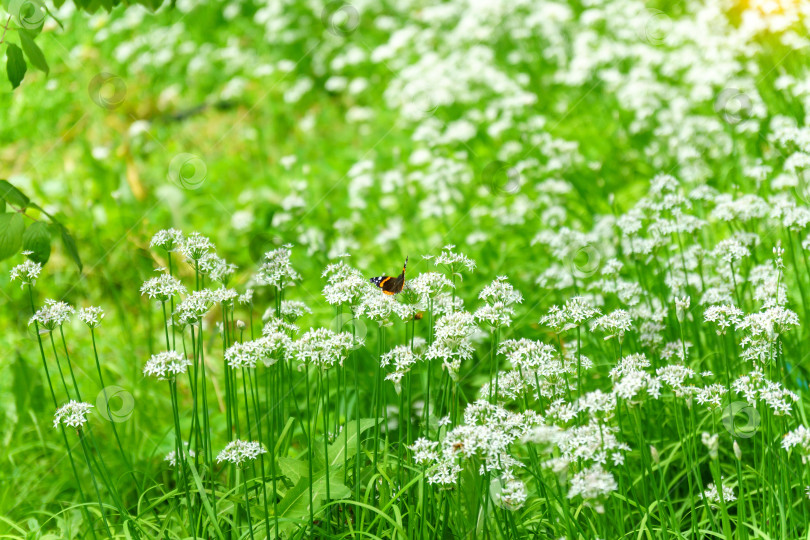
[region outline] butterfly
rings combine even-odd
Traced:
[[[403,266],[402,272],[399,276],[395,277],[383,275],[384,276],[374,277],[370,278],[370,282],[380,288],[385,294],[394,295],[402,291],[405,280],[405,274],[408,258],[406,257],[405,263]]]

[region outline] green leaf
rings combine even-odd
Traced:
[[[19,86],[25,74],[27,68],[22,51],[18,46],[12,43],[8,43],[6,55],[7,55],[7,64],[6,66],[8,78],[12,85],[12,88],[15,89]]]
[[[279,457],[278,460],[280,470],[283,475],[290,479],[293,484],[297,484],[301,478],[306,478],[309,476],[308,465],[306,461],[288,457]]]
[[[23,236],[23,249],[33,253],[28,257],[34,261],[43,264],[47,262],[50,256],[51,248],[51,236],[47,225],[41,221],[37,221],[28,227]]]
[[[68,253],[78,268],[81,273],[83,266],[75,242],[72,236],[66,228],[60,224],[59,227],[63,244]]]
[[[44,55],[41,50],[35,42],[33,38],[26,30],[20,29],[19,33],[22,47],[25,55],[33,66],[47,74],[49,74],[49,67]]]
[[[293,488],[289,490],[283,499],[279,502],[277,507],[278,515],[288,519],[297,520],[309,515],[310,489],[309,478],[302,478]],[[314,478],[312,485],[313,512],[317,512],[326,497],[326,473],[322,472]],[[339,499],[351,496],[351,491],[343,483],[339,475],[329,475],[329,494],[331,499]],[[284,528],[297,525],[287,522]]]
[[[329,462],[329,466],[334,469],[343,465],[345,451],[345,459],[349,459],[356,453],[357,447],[357,440],[358,434],[356,421],[351,420],[343,430],[340,435],[328,448]],[[369,418],[364,419],[360,419],[360,426],[359,433],[360,435],[382,421],[382,418],[375,419]]]
[[[26,208],[30,203],[30,199],[18,189],[6,180],[0,180],[0,196],[8,203],[21,209]]]
[[[22,244],[22,239],[25,227],[23,218],[21,214],[16,213],[7,213],[0,215],[0,260],[5,259],[15,254],[19,251]]]

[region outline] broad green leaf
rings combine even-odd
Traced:
[[[41,221],[37,221],[30,225],[26,230],[23,236],[23,249],[33,253],[28,257],[34,261],[44,264],[49,260],[51,249],[51,236],[47,225]]]
[[[5,259],[15,254],[20,250],[25,227],[23,217],[20,213],[7,213],[0,215],[0,260]]]
[[[344,451],[345,453],[345,459],[349,459],[356,453],[357,447],[357,440],[358,434],[356,421],[350,420],[337,439],[329,446],[328,451],[330,468],[336,468],[341,466],[344,462]],[[360,435],[382,421],[382,418],[377,419],[368,418],[364,419],[360,419]]]
[[[21,84],[27,68],[22,51],[18,46],[12,43],[8,43],[6,53],[7,59],[7,63],[6,67],[8,79],[11,83],[14,90]]]
[[[47,74],[49,74],[49,67],[44,55],[41,50],[35,42],[32,36],[25,30],[21,29],[19,32],[21,44],[25,55],[33,66]]]
[[[82,271],[83,267],[75,242],[72,236],[65,227],[60,225],[61,238],[66,250],[77,266],[80,272]]]
[[[18,189],[6,180],[0,180],[0,196],[11,205],[18,207],[21,209],[28,207],[30,203],[30,199]]]
[[[296,520],[309,515],[310,491],[309,478],[302,478],[286,495],[278,504],[277,510],[280,517]],[[312,492],[313,511],[317,512],[322,505],[326,497],[326,472],[322,472],[313,479]],[[351,496],[351,491],[342,482],[341,478],[336,475],[329,475],[329,494],[331,499],[339,499]],[[296,523],[286,523],[285,527],[296,526]]]
[[[307,478],[309,475],[308,465],[306,461],[288,457],[279,457],[278,462],[281,473],[292,481],[293,484],[297,484],[301,478]]]

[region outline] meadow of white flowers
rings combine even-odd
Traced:
[[[258,102],[270,95],[297,116],[288,143],[320,156],[332,122],[340,123],[333,163],[317,164],[288,148],[267,150],[278,164],[278,183],[245,181],[224,212],[203,212],[205,189],[230,176],[221,141],[262,141],[263,127],[241,119],[217,131],[192,176],[169,166],[169,182],[155,186],[131,177],[113,193],[128,205],[143,183],[168,207],[152,230],[121,233],[144,250],[155,272],[122,286],[140,290],[139,303],[122,307],[112,279],[93,273],[80,288],[58,277],[59,265],[15,260],[6,292],[32,331],[21,351],[36,364],[56,434],[38,433],[44,455],[69,473],[67,493],[41,511],[52,524],[31,526],[16,512],[0,522],[11,538],[344,538],[789,539],[810,538],[810,432],[807,411],[810,297],[810,3],[804,0],[749,0],[652,5],[638,0],[396,2],[178,2],[159,25],[140,9],[92,17],[93,43],[76,43],[65,55],[76,63],[104,50],[122,81],[158,80],[157,108],[162,111],[184,104],[184,80],[199,80],[194,91],[212,100]],[[126,149],[150,164],[163,147],[151,133],[166,134],[158,122],[129,116]],[[116,385],[144,388],[133,411],[148,439],[113,417],[107,392]],[[207,44],[193,24],[213,12],[231,27],[234,36]],[[398,267],[409,256],[403,292],[386,295],[368,279]],[[273,228],[272,246],[246,266],[247,239],[264,227]],[[51,205],[82,206],[57,178],[46,185]],[[117,148],[92,131],[87,134],[94,158],[104,161]],[[133,328],[105,314],[112,309],[139,313]],[[98,220],[113,221],[104,203],[87,202]],[[127,354],[113,344],[129,332],[139,336]],[[92,99],[107,113],[120,105],[99,94]],[[239,41],[259,35],[269,52]],[[395,257],[380,270],[374,250]],[[57,14],[69,20],[73,9],[66,3]],[[126,355],[138,353],[134,374]]]

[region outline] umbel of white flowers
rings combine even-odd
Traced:
[[[159,380],[165,380],[178,374],[186,373],[188,366],[192,365],[191,361],[176,351],[164,351],[150,357],[143,369],[144,376],[149,375],[154,376]]]
[[[217,456],[217,462],[220,463],[226,461],[238,466],[247,461],[251,461],[257,459],[261,454],[268,453],[262,444],[256,441],[243,441],[238,439],[229,443]]]
[[[56,411],[54,415],[54,429],[58,428],[60,424],[80,429],[87,421],[87,416],[93,406],[92,404],[71,400]]]

